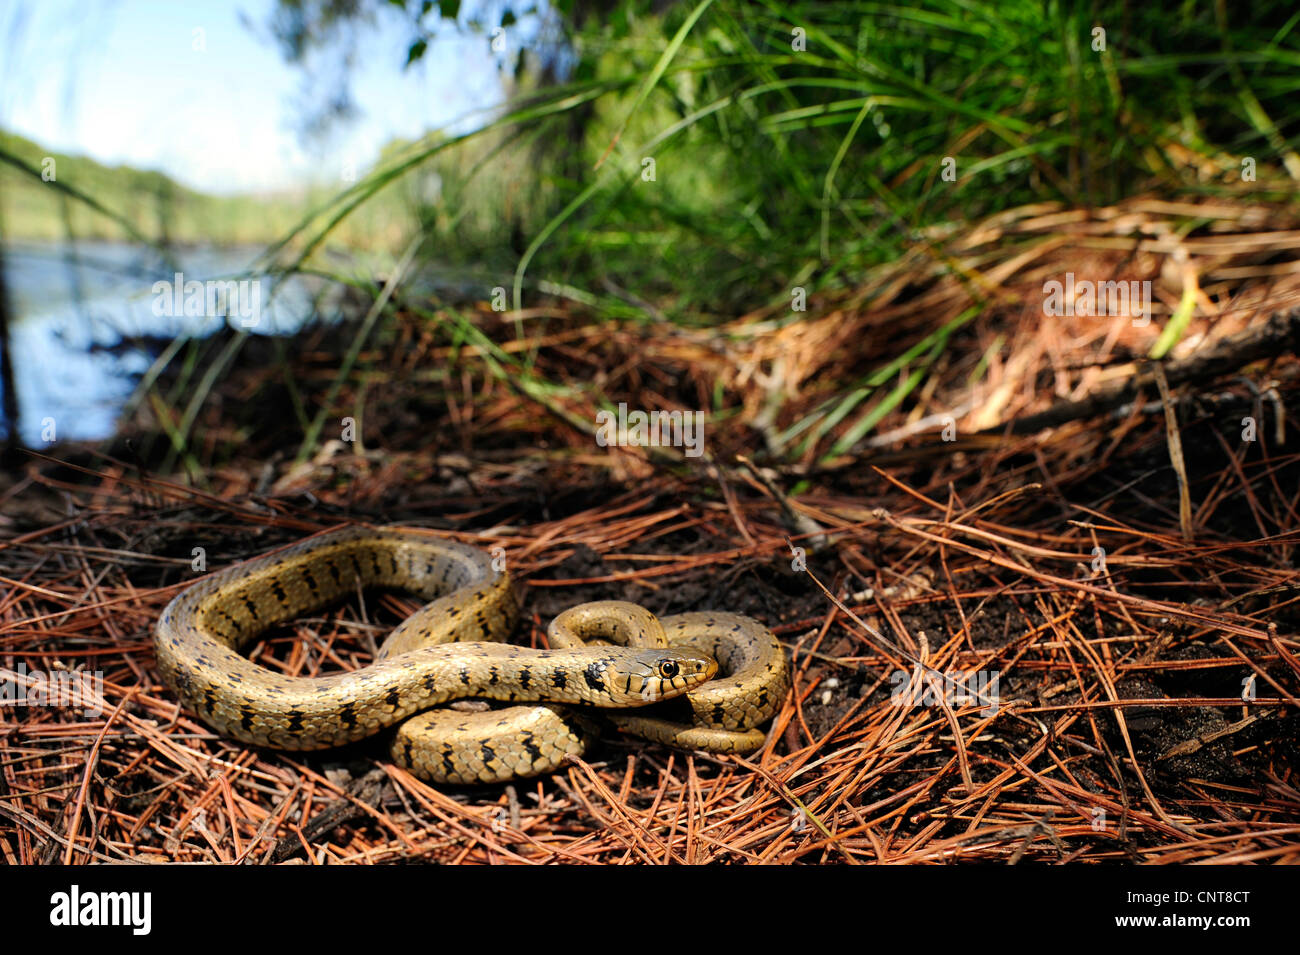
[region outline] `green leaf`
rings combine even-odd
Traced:
[[[408,67],[423,56],[427,49],[427,41],[424,39],[420,39],[410,45],[406,62],[404,68]]]

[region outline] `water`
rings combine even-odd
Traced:
[[[12,310],[11,343],[19,412],[19,434],[26,447],[42,448],[57,440],[98,440],[112,435],[122,409],[165,341],[180,335],[209,336],[224,324],[243,329],[250,323],[231,303],[221,310],[219,300],[208,299],[197,316],[170,307],[178,300],[167,291],[155,291],[157,281],[173,283],[178,269],[186,282],[244,278],[261,248],[193,248],[173,251],[173,268],[147,247],[105,242],[81,241],[53,243],[6,243],[4,251],[5,280]],[[274,283],[266,276],[242,289],[257,301],[258,313],[252,334],[289,334],[318,311],[337,311],[334,302],[312,301],[325,286],[319,279],[297,276]],[[204,299],[191,296],[181,301],[196,304]]]

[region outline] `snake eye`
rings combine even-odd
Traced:
[[[659,670],[661,676],[670,679],[676,677],[679,672],[679,666],[675,661],[669,660],[665,660],[660,663]]]

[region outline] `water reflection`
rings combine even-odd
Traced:
[[[112,435],[118,416],[140,377],[176,336],[208,336],[225,324],[257,334],[287,334],[299,329],[310,316],[336,317],[338,289],[313,276],[279,279],[249,274],[262,248],[193,248],[172,250],[170,263],[149,248],[120,243],[81,241],[73,243],[8,243],[4,252],[5,277],[14,319],[11,329],[13,364],[20,414],[19,433],[25,446],[46,446],[52,429],[56,440],[96,440]],[[258,321],[250,328],[236,307],[186,314],[194,310],[169,308],[172,292],[155,293],[155,282],[174,283],[177,270],[187,282],[254,279],[258,284]]]

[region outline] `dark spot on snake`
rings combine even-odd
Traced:
[[[552,679],[553,685],[563,690],[567,685],[567,677],[564,671],[560,670],[557,670]]]
[[[204,698],[203,705],[210,713],[215,711],[216,698],[214,688],[209,687],[204,690]]]
[[[313,593],[319,593],[319,587],[309,568],[305,567],[301,571],[301,575],[304,581]]]
[[[412,755],[412,742],[408,739],[403,739],[403,763],[408,766],[413,764]]]
[[[525,667],[520,670],[519,680],[521,688],[526,689],[530,686],[531,680],[531,673],[529,667]]]
[[[486,765],[493,762],[496,758],[494,750],[485,742],[480,745],[480,752]]]
[[[385,698],[385,700],[391,708],[397,709],[400,699],[400,694],[399,689],[395,687],[389,691]]]
[[[244,596],[243,601],[250,614],[255,620],[260,619],[255,602],[250,597]]]
[[[253,712],[251,706],[245,704],[240,706],[241,718],[241,726],[246,731],[250,731],[253,723]]]
[[[302,730],[305,714],[297,710],[290,710],[288,713],[288,725],[287,727],[290,732],[297,732]]]
[[[325,562],[325,565],[336,585],[341,585],[341,576],[338,567],[332,558]]]
[[[348,702],[339,710],[339,718],[342,723],[349,728],[354,728],[357,724],[357,720],[354,702]]]
[[[598,691],[605,691],[606,687],[602,677],[603,672],[603,668],[600,662],[592,662],[584,669],[584,675],[587,685],[591,688]]]
[[[463,665],[460,670],[460,677],[462,684],[466,686],[470,685],[471,680],[469,667]]]
[[[521,742],[533,763],[537,762],[541,755],[541,750],[535,743],[535,738],[532,733],[526,732],[521,735]]]
[[[720,703],[715,703],[713,710],[712,719],[715,724],[721,724],[725,717],[725,707]]]
[[[489,685],[496,686],[499,681],[499,672],[496,666],[494,664],[490,669]],[[556,684],[563,686],[562,682],[561,684]]]
[[[282,585],[278,579],[272,579],[271,588],[277,600],[282,604],[287,603],[288,599],[287,595]]]

